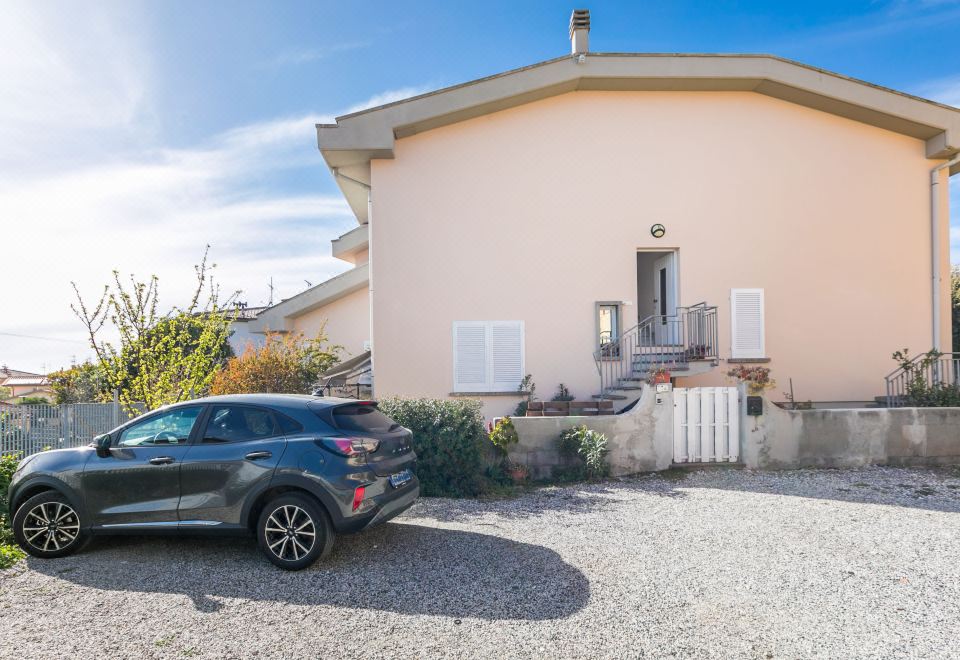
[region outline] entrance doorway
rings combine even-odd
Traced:
[[[657,317],[652,327],[652,336],[647,339],[658,345],[667,345],[679,343],[680,339],[677,324],[669,318],[675,316],[678,303],[677,260],[676,251],[662,251],[656,252],[638,251],[637,256],[637,303],[638,323],[651,316]]]

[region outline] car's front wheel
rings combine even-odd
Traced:
[[[70,555],[80,548],[86,539],[86,534],[82,528],[79,514],[63,495],[54,491],[46,491],[28,499],[17,509],[12,525],[16,541],[25,551],[34,556],[44,558],[55,558]]]
[[[257,531],[259,546],[271,562],[285,570],[299,570],[305,568],[329,553],[333,545],[335,535],[327,513],[311,497],[290,493],[271,500],[264,508],[259,517]]]

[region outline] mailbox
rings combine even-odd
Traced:
[[[759,396],[748,396],[746,404],[747,411],[747,415],[752,416],[759,416],[763,414],[763,399]]]

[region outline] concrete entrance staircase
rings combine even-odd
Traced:
[[[594,355],[600,377],[600,392],[592,398],[615,401],[618,409],[623,409],[639,398],[642,386],[654,371],[664,368],[672,378],[697,375],[708,372],[718,365],[716,307],[699,303],[689,307],[679,307],[674,315],[655,315],[648,317],[619,337],[603,345]]]

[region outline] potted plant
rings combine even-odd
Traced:
[[[520,484],[526,481],[529,477],[529,468],[523,464],[515,462],[510,462],[508,465],[508,473],[515,484]]]
[[[658,367],[652,368],[648,375],[648,382],[651,384],[671,383],[671,376],[669,370],[662,366]]]

